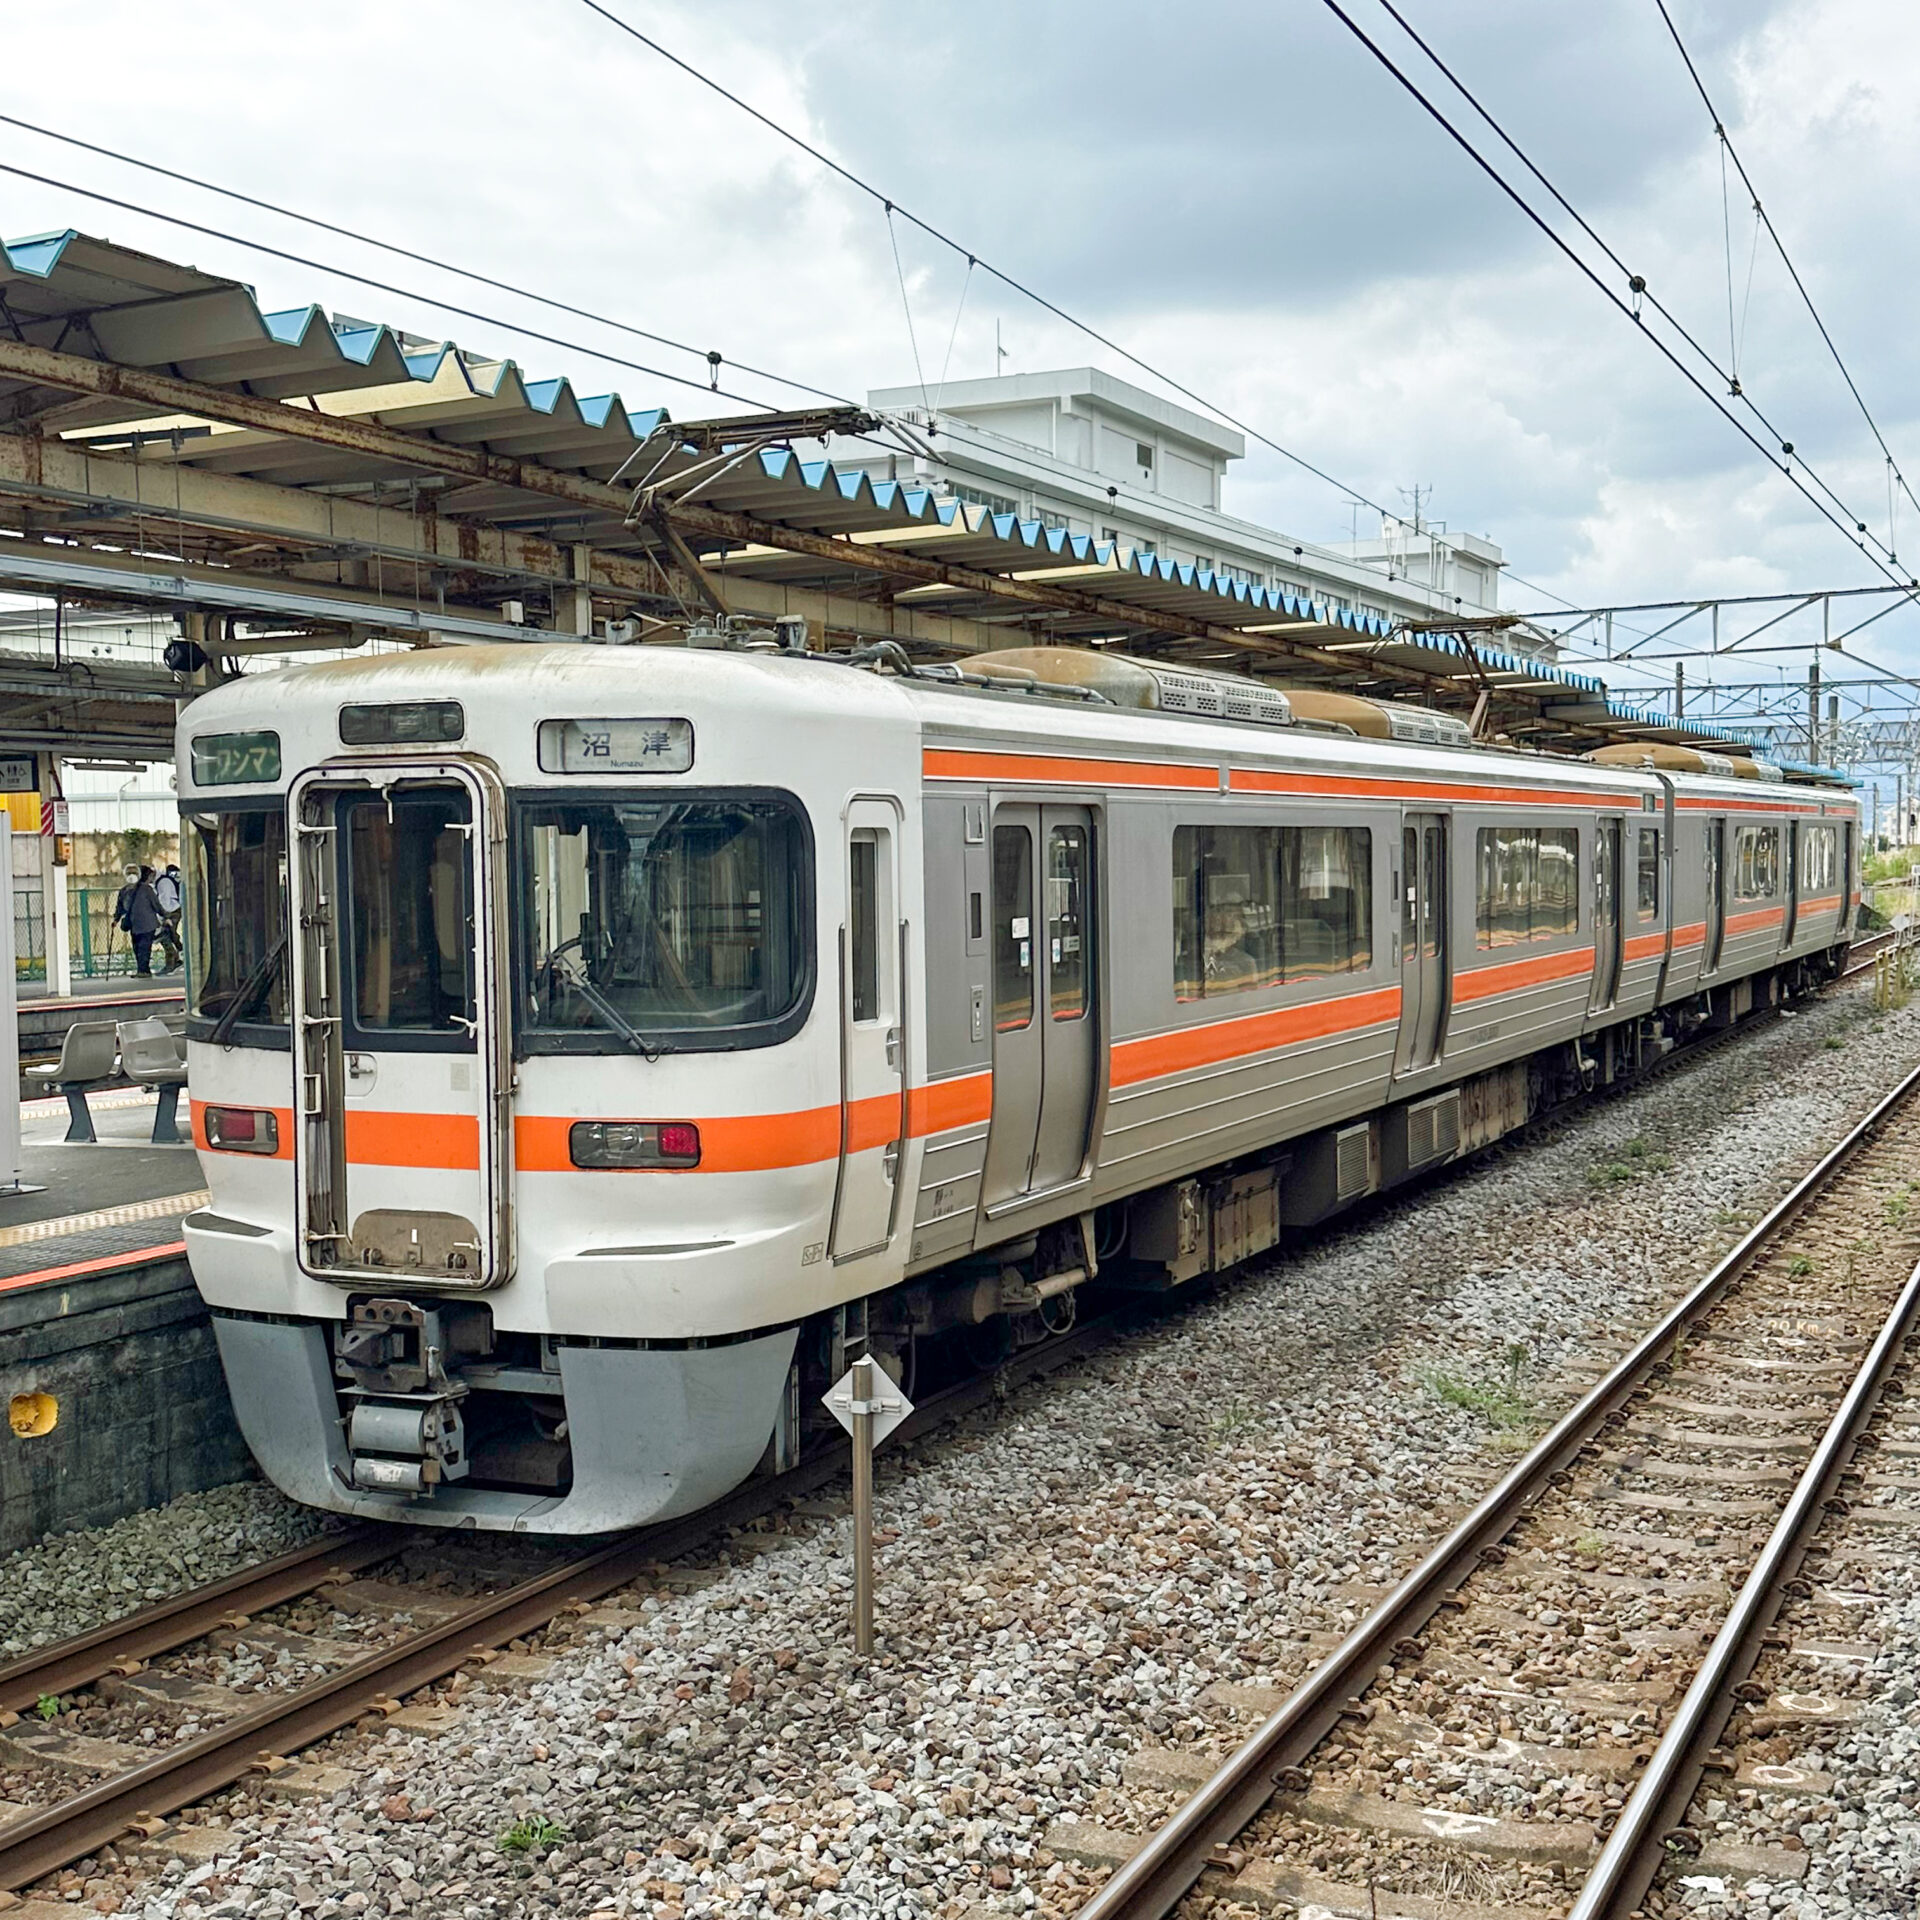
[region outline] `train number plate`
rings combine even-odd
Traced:
[[[539,725],[538,758],[542,771],[563,774],[628,773],[678,773],[688,771],[693,763],[694,740],[691,721],[678,718],[636,718],[600,720],[545,720]]]

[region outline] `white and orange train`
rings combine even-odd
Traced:
[[[439,1525],[588,1533],[690,1511],[794,1451],[817,1395],[864,1344],[899,1371],[929,1335],[1015,1341],[1064,1326],[1087,1278],[1166,1286],[1245,1258],[1358,1198],[1484,1145],[1550,1103],[1834,974],[1854,914],[1858,808],[1843,789],[1761,780],[1750,764],[1661,771],[1476,746],[1445,718],[1062,649],[994,655],[967,673],[764,650],[562,644],[433,650],[299,667],[218,687],[185,709],[178,754],[190,896],[190,1084],[210,1203],[186,1228],[243,1431],[273,1482],[313,1506]]]

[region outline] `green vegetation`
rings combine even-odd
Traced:
[[[1436,1368],[1424,1369],[1415,1375],[1420,1384],[1444,1403],[1480,1413],[1495,1430],[1512,1430],[1531,1424],[1537,1415],[1527,1378],[1532,1358],[1525,1344],[1514,1343],[1505,1350],[1503,1370],[1491,1376],[1469,1377]]]
[[[1260,1409],[1241,1402],[1231,1402],[1215,1414],[1210,1424],[1214,1436],[1223,1439],[1230,1438],[1257,1424],[1260,1418]]]
[[[1604,1556],[1605,1543],[1598,1535],[1588,1534],[1580,1537],[1573,1542],[1573,1550],[1577,1557],[1592,1560],[1598,1560]]]
[[[1653,1150],[1645,1137],[1636,1137],[1622,1144],[1614,1158],[1597,1162],[1587,1168],[1587,1179],[1592,1186],[1602,1189],[1630,1182],[1644,1176],[1671,1170],[1671,1160],[1666,1154]]]
[[[502,1852],[523,1854],[547,1849],[563,1842],[571,1837],[568,1829],[542,1815],[532,1814],[515,1821],[498,1836],[497,1845]]]
[[[1802,1277],[1813,1272],[1815,1263],[1806,1255],[1795,1255],[1789,1263],[1787,1270],[1789,1277]]]
[[[56,1718],[62,1711],[61,1703],[57,1696],[42,1693],[37,1699],[34,1710],[38,1717],[43,1721],[49,1722]]]

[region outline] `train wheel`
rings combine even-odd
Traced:
[[[914,1396],[917,1380],[917,1341],[911,1332],[873,1337],[869,1342],[870,1354],[910,1401]]]
[[[998,1314],[981,1323],[966,1328],[963,1337],[967,1358],[971,1366],[977,1371],[987,1371],[1002,1364],[1014,1350],[1015,1338],[1012,1322],[1007,1315]]]

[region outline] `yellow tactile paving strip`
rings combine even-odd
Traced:
[[[210,1193],[203,1189],[105,1208],[87,1213],[52,1218],[0,1229],[0,1249],[79,1233],[189,1212],[210,1203]]]

